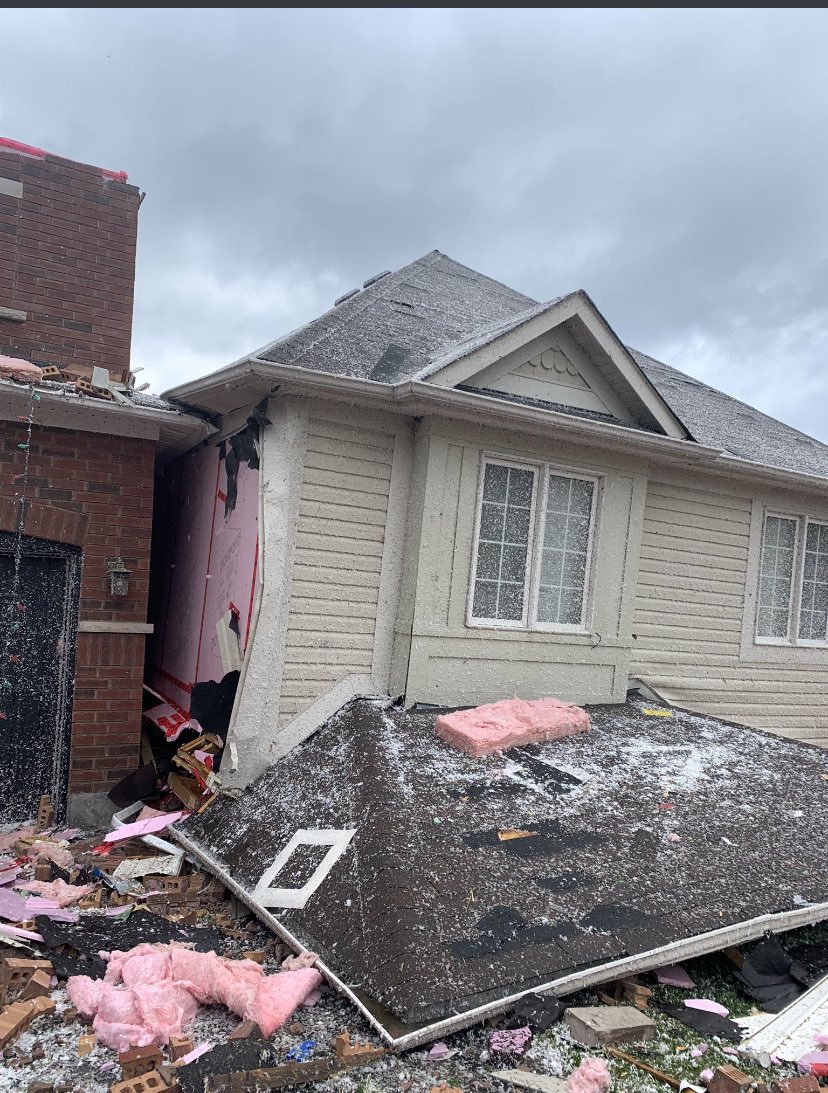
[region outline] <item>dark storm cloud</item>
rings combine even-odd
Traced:
[[[141,212],[134,357],[159,389],[226,363],[325,309],[334,297],[381,269],[398,266],[435,247],[540,299],[585,287],[624,340],[828,440],[822,409],[828,402],[828,247],[826,241],[828,83],[824,62],[828,15],[803,11],[178,11],[93,12],[84,10],[1,13],[0,132],[82,160],[125,170],[148,195]]]

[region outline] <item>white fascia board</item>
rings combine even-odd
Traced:
[[[244,365],[234,366],[239,376],[254,374],[284,395],[288,393],[345,400],[375,410],[380,407],[411,416],[430,414],[461,417],[474,421],[486,420],[505,428],[517,428],[545,435],[551,428],[576,440],[593,443],[600,437],[604,446],[634,452],[642,458],[653,458],[691,466],[703,465],[727,476],[772,482],[809,491],[824,492],[828,484],[828,477],[763,466],[734,457],[716,447],[615,424],[609,424],[477,393],[417,380],[409,380],[393,385],[249,358]]]

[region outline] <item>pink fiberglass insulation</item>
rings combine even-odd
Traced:
[[[253,961],[225,959],[212,952],[200,953],[174,943],[167,945],[142,944],[126,952],[115,951],[107,955],[109,961],[104,980],[92,980],[85,976],[73,977],[66,983],[71,1000],[80,1013],[94,1018],[93,1029],[101,1042],[123,1051],[130,1044],[143,1047],[151,1043],[166,1044],[171,1036],[179,1036],[194,1016],[199,1004],[222,1004],[243,1019],[257,1022],[266,1038],[273,1034],[323,981],[318,970],[305,968],[268,975]]]
[[[155,984],[147,983],[136,989],[123,988],[84,976],[74,976],[67,981],[67,990],[73,1005],[82,1015],[93,1018],[93,1030],[99,1041],[119,1051],[127,1051],[131,1046],[144,1047],[154,1043],[164,1046],[172,1036],[181,1036],[196,1014],[199,1004],[185,985],[165,980]]]
[[[572,704],[551,698],[530,701],[514,698],[438,716],[435,727],[438,737],[467,754],[476,757],[499,753],[509,748],[556,739],[589,730],[590,721],[586,711]]]
[[[583,1058],[579,1066],[569,1078],[566,1086],[568,1093],[604,1093],[609,1089],[611,1082],[611,1077],[604,1063],[599,1059],[587,1056]]]
[[[36,861],[44,860],[52,862],[60,868],[66,870],[72,869],[75,863],[73,855],[67,848],[56,844],[37,841],[27,850],[27,856]]]
[[[79,885],[70,885],[59,878],[50,882],[31,880],[24,882],[18,882],[14,887],[28,891],[55,901],[60,908],[66,907],[78,901],[97,887],[93,884]]]
[[[0,375],[24,382],[37,382],[43,379],[43,369],[22,358],[12,357],[0,354]]]

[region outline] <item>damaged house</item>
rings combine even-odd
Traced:
[[[434,251],[402,269],[373,277],[322,316],[221,371],[167,392],[169,401],[208,418],[216,434],[167,466],[158,487],[149,683],[159,699],[149,718],[172,740],[187,726],[225,736],[221,794],[173,835],[292,945],[319,953],[318,966],[395,1047],[411,1046],[503,1008],[532,991],[567,992],[828,916],[828,889],[821,864],[828,753],[815,746],[828,740],[828,447],[623,344],[584,292],[538,303]],[[434,734],[438,712],[516,696],[529,700],[551,695],[589,708],[591,731],[482,758],[461,754]]]
[[[105,803],[105,789],[134,768],[140,743],[149,571],[154,463],[189,448],[210,432],[210,425],[138,390],[129,368],[137,223],[141,195],[125,175],[82,164],[4,138],[0,140],[0,606],[3,637],[0,670],[0,821],[21,820],[37,812],[40,795],[49,794],[59,819],[65,816],[69,796],[72,818],[88,823]]]
[[[373,278],[323,316],[229,367],[166,393],[169,399],[209,417],[218,430],[215,439],[169,466],[163,481],[150,682],[171,704],[168,724],[191,712],[205,728],[228,730],[235,781],[244,784],[357,693],[404,694],[408,704],[469,705],[515,694],[593,703],[621,702],[633,677],[673,703],[812,743],[828,741],[828,492],[828,447],[669,367],[624,346],[585,292],[538,303],[434,251],[400,270]]]

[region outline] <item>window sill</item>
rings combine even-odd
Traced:
[[[743,644],[739,662],[746,665],[784,665],[794,667],[802,667],[811,666],[823,668],[828,667],[828,644],[802,644],[794,645],[788,642],[764,641],[755,641]]]
[[[592,638],[592,631],[581,627],[560,627],[539,625],[531,626],[521,623],[512,623],[505,621],[496,621],[470,620],[466,619],[465,625],[467,629],[485,631],[491,633],[514,635],[547,635],[561,637],[569,637]]]

